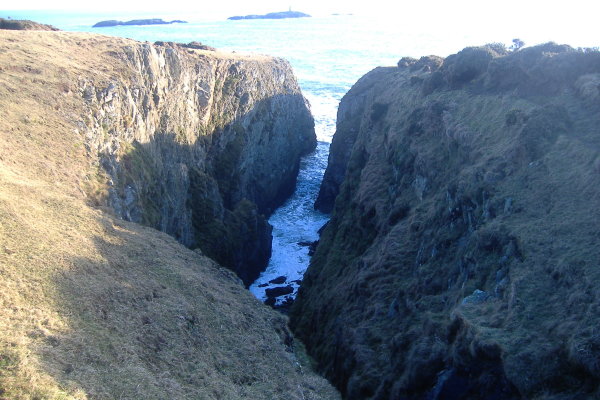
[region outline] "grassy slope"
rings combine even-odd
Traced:
[[[520,88],[532,82],[547,80],[524,96],[517,90],[483,90],[474,84],[461,90],[440,90],[424,94],[422,83],[430,74],[394,68],[380,69],[367,74],[349,93],[347,101],[366,93],[366,104],[357,117],[360,129],[331,221],[322,238],[297,300],[293,322],[326,373],[349,398],[363,399],[436,397],[433,388],[436,382],[449,398],[517,398],[558,399],[598,397],[600,298],[598,291],[600,249],[598,245],[600,149],[597,73],[561,82],[560,68],[577,71],[573,57],[540,57]],[[492,295],[487,301],[462,304],[477,289]],[[584,96],[581,82],[594,82],[595,97]],[[598,54],[589,54],[599,72]],[[560,88],[548,95],[542,91],[554,85]],[[535,59],[536,49],[521,53]],[[516,68],[509,68],[506,78],[519,72]],[[445,388],[440,376],[452,377]]]
[[[0,31],[0,288],[0,398],[20,399],[61,398],[139,399],[190,398],[204,399],[217,398],[337,398],[331,387],[300,364],[291,349],[285,319],[258,303],[229,273],[205,257],[182,246],[168,236],[148,228],[118,220],[88,205],[87,192],[98,187],[93,159],[85,155],[84,138],[77,133],[75,122],[81,117],[83,101],[72,85],[81,74],[100,80],[119,66],[104,65],[101,54],[121,39],[84,34]]]

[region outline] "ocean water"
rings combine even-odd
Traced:
[[[446,56],[467,46],[495,42],[510,43],[512,37],[501,29],[475,29],[471,26],[458,24],[449,29],[432,29],[426,20],[415,22],[415,16],[393,15],[388,18],[347,15],[280,20],[250,20],[240,21],[191,19],[181,15],[146,15],[142,13],[127,15],[110,15],[33,11],[0,11],[0,17],[24,18],[54,25],[63,30],[93,32],[153,42],[157,40],[183,42],[198,41],[225,51],[266,54],[285,58],[291,63],[305,97],[309,100],[314,118],[318,142],[317,150],[302,160],[296,193],[270,217],[270,222],[273,226],[273,255],[267,269],[249,289],[260,300],[265,300],[265,287],[259,286],[278,276],[287,276],[287,283],[300,280],[309,263],[308,248],[297,243],[318,240],[317,230],[327,221],[328,216],[312,210],[327,161],[329,145],[334,132],[337,107],[342,97],[361,76],[377,66],[394,65],[401,56],[418,57],[431,54]],[[187,19],[191,23],[153,26],[124,26],[105,28],[92,28],[93,23],[107,19],[126,19],[160,17],[167,19]],[[538,29],[536,42],[546,41],[543,30]],[[297,290],[297,281],[291,285]]]

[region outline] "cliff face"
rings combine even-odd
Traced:
[[[197,138],[188,130],[190,143],[159,130],[159,123],[202,127],[187,110],[194,107],[181,89],[183,105],[177,105],[175,70],[160,66],[169,51],[124,39],[81,33],[0,31],[0,288],[0,398],[15,399],[335,399],[340,397],[326,381],[313,373],[299,344],[288,331],[286,318],[260,303],[242,286],[235,275],[196,250],[190,250],[163,232],[115,217],[109,207],[90,207],[89,202],[109,198],[103,164],[115,170],[110,195],[129,213],[144,219],[152,205],[159,204],[172,213],[155,212],[178,227],[174,207],[185,207],[185,202],[175,197],[187,195],[193,223],[195,195],[222,202],[225,219],[229,211],[221,193],[250,197],[253,193],[276,193],[280,187],[270,182],[223,190],[218,176],[210,175],[232,137],[226,121],[215,134]],[[251,75],[262,76],[263,98],[273,116],[291,98],[265,95],[289,78],[287,64],[271,59],[258,60],[213,54],[184,54],[176,51],[183,66],[203,61],[217,72],[220,65],[237,65]],[[260,207],[245,199],[229,215],[242,221]],[[154,79],[133,67],[146,50],[148,61],[157,60]],[[268,159],[254,160],[247,149],[240,150],[237,160],[247,164],[274,163],[277,152],[273,147]],[[198,179],[190,171],[195,169],[211,177],[205,193],[200,186],[178,187]],[[234,98],[221,95],[215,87],[212,107],[234,107]],[[148,99],[148,107],[144,107],[144,94],[156,81],[160,100]],[[250,122],[241,136],[249,146],[261,147],[245,135],[261,131]],[[266,143],[287,143],[274,130],[263,138]],[[244,124],[251,110],[229,118]],[[200,94],[201,80],[191,81],[189,90]],[[254,173],[239,169],[240,182]],[[294,115],[271,119],[276,126]],[[218,114],[199,113],[211,122]],[[130,116],[129,129],[119,128]],[[164,192],[150,192],[148,188],[161,188]],[[131,205],[121,197],[128,192]],[[125,85],[137,81],[139,88]],[[247,96],[258,96],[259,88]],[[241,221],[238,235],[244,235]],[[161,107],[171,107],[172,115]]]
[[[156,45],[129,42],[105,52],[106,62],[117,69],[100,80],[93,76],[80,76],[77,87],[88,108],[87,117],[80,122],[80,132],[85,135],[88,150],[99,157],[100,164],[108,176],[110,187],[105,197],[96,199],[98,204],[107,203],[121,218],[151,226],[168,233],[188,247],[200,247],[203,252],[236,272],[248,286],[255,278],[270,258],[271,230],[265,217],[293,192],[301,155],[311,151],[316,144],[313,120],[288,63],[283,60],[264,57],[244,57],[191,49],[168,43]]]
[[[317,206],[334,211],[306,274],[292,313],[292,329],[302,337],[323,371],[349,399],[550,399],[598,396],[600,372],[598,366],[600,313],[598,224],[600,214],[600,53],[550,44],[509,52],[498,46],[469,48],[446,58],[401,59],[397,68],[378,68],[363,77],[342,100],[330,159]]]

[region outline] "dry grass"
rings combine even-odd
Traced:
[[[305,363],[300,363],[290,345],[285,318],[260,304],[227,272],[209,259],[178,244],[173,238],[154,230],[118,220],[88,205],[90,188],[101,193],[103,184],[93,157],[86,154],[82,136],[76,131],[76,122],[83,114],[83,102],[73,85],[80,76],[92,76],[99,81],[120,67],[102,64],[102,52],[121,39],[84,34],[0,31],[0,288],[0,399],[219,399],[337,398],[337,394],[323,379],[313,374]]]

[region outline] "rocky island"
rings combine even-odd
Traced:
[[[457,399],[588,399],[600,397],[600,277],[598,267],[600,256],[600,51],[550,43],[509,52],[498,44],[467,48],[444,59],[436,56],[400,59],[398,66],[377,68],[360,79],[342,99],[328,164],[316,207],[332,212],[291,312],[293,331],[302,338],[324,374],[338,387],[345,399]]]
[[[165,21],[161,19],[155,18],[150,19],[139,19],[127,21],[109,20],[101,21],[93,25],[92,27],[111,27],[123,25],[159,25],[179,23],[187,23],[187,21],[179,20]]]
[[[257,15],[235,16],[229,17],[228,20],[234,20],[257,19],[280,19],[293,18],[297,18],[312,17],[309,15],[301,12],[288,10],[290,11],[276,12],[270,13],[262,15]]]

